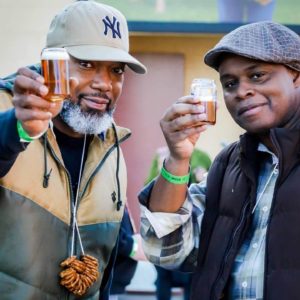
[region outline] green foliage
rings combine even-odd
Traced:
[[[284,24],[300,24],[300,1],[298,0],[277,0],[277,6],[276,4],[273,20]]]
[[[153,21],[178,21],[197,22],[200,20],[203,22],[210,22],[217,19],[216,2],[209,0],[165,0],[165,8],[164,12],[156,12],[156,0],[100,0],[99,2],[103,3],[108,4],[117,8],[122,11],[128,20],[134,20],[138,21],[142,20]]]
[[[158,12],[156,8],[156,0],[98,0],[98,2],[104,3],[115,7],[122,11],[128,20],[133,21],[160,21],[199,22],[209,22],[214,23],[218,21],[217,8],[217,0],[165,0],[165,10],[162,12]],[[286,24],[300,24],[300,0],[277,0],[273,20]]]

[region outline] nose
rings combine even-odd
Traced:
[[[237,98],[242,99],[240,100],[246,99],[253,96],[255,93],[255,91],[251,83],[244,81],[240,81],[239,85],[236,91],[236,94]]]
[[[92,81],[91,86],[94,89],[96,89],[102,92],[106,92],[111,91],[112,87],[112,82],[111,77],[109,71],[104,68],[101,68],[96,70]]]

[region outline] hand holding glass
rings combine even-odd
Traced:
[[[216,85],[214,81],[214,80],[206,78],[196,78],[192,80],[191,89],[191,95],[193,95],[195,99],[199,99],[199,104],[203,105],[204,107],[204,112],[207,116],[207,119],[201,122],[201,124],[205,124],[214,125],[216,122],[216,118],[217,98]]]
[[[46,100],[51,101],[61,101],[65,99],[70,93],[69,80],[69,56],[67,52],[64,48],[47,48],[42,51],[41,58],[41,64],[42,74],[45,80],[45,85],[48,87],[49,91],[45,98]]]

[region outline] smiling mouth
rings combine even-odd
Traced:
[[[247,114],[253,114],[257,112],[261,107],[265,105],[264,103],[260,104],[250,105],[240,108],[238,111],[238,116],[244,115]]]
[[[110,100],[100,97],[87,95],[85,97],[84,95],[81,99],[87,107],[87,108],[92,109],[103,111],[108,109],[110,101]]]

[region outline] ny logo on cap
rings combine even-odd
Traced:
[[[103,19],[102,20],[105,26],[104,34],[106,35],[108,34],[108,30],[110,29],[112,33],[112,37],[115,38],[116,38],[117,35],[121,40],[120,26],[120,22],[118,21],[117,20],[115,16],[113,16],[113,20],[111,21],[109,17],[107,16]]]

